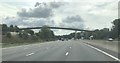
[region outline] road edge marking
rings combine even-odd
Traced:
[[[106,52],[99,49],[93,46],[86,44],[88,46],[104,54],[120,62],[120,59],[110,54],[106,53]]]

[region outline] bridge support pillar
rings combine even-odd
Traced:
[[[77,37],[77,31],[75,31],[75,36],[74,38],[76,41]]]

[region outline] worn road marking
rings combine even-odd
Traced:
[[[27,47],[31,45],[21,45],[19,46],[15,46],[2,48],[3,49],[11,49],[16,48]]]
[[[69,53],[70,52],[66,52],[65,56],[66,54],[66,57]]]
[[[86,44],[88,46],[104,54],[120,62],[120,59],[119,59],[116,57],[105,52],[97,48],[90,45]]]
[[[31,54],[27,54],[26,56],[30,56],[34,54],[35,53],[29,53]]]
[[[24,48],[24,50],[27,49],[29,48]]]
[[[48,48],[47,48],[45,49],[50,49]]]

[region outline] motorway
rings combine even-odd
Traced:
[[[84,43],[83,40],[72,40],[70,41],[56,41],[43,43],[28,45],[19,46],[15,47],[5,48],[2,49],[2,61],[116,61],[116,59],[114,59],[114,58],[107,55],[108,54],[103,54],[103,53],[97,50],[93,47],[92,47],[89,45]]]

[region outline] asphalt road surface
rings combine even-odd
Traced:
[[[49,42],[37,44],[29,45],[20,46],[7,48],[3,48],[2,51],[2,61],[115,61],[117,60],[113,57],[108,56],[108,55],[101,52],[95,49],[95,48],[88,45],[82,42],[82,40],[72,40],[70,41],[59,41]]]

